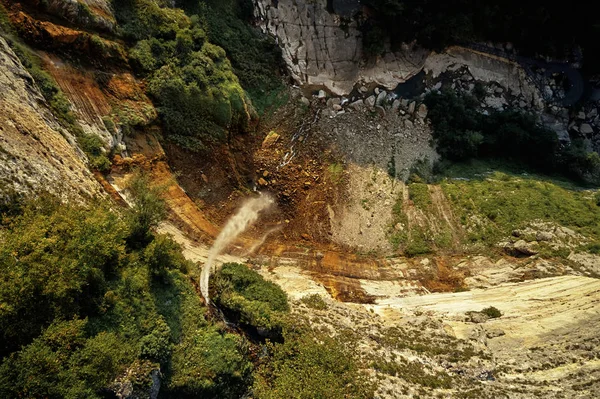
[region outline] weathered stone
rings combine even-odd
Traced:
[[[383,90],[378,93],[376,100],[376,105],[382,106],[385,102],[387,94],[386,91]]]
[[[535,244],[533,243],[528,243],[524,240],[518,240],[518,241],[513,244],[512,243],[512,248],[517,255],[520,254],[528,256],[536,255],[539,251],[535,248]]]
[[[536,233],[536,240],[540,241],[544,241],[548,242],[552,241],[555,237],[554,233],[543,231]]]
[[[580,132],[585,135],[589,135],[594,133],[594,131],[591,125],[586,123],[583,123],[580,128]]]
[[[484,323],[489,320],[489,316],[481,312],[472,311],[466,313],[467,316],[469,321],[473,323]]]
[[[393,110],[397,110],[399,109],[401,104],[400,100],[397,99],[393,101],[391,108]]]
[[[333,106],[332,107],[334,111],[338,111],[342,110],[342,106],[338,104],[333,104]]]
[[[319,90],[317,96],[317,98],[322,99],[322,98],[326,98],[326,96],[327,96],[325,91],[323,90]]]
[[[365,104],[364,105],[364,101],[361,99],[358,100],[350,104],[349,105],[350,108],[357,110],[363,109]]]
[[[584,112],[583,111],[579,111],[577,115],[577,119],[581,120],[585,120],[586,116]]]
[[[414,101],[412,103],[411,101],[408,107],[408,113],[412,115],[415,112],[416,104]]]
[[[380,105],[376,105],[375,108],[378,113],[380,117],[385,117],[386,113],[385,109],[381,106]]]
[[[498,337],[506,335],[505,334],[505,332],[501,329],[497,328],[494,328],[486,330],[486,336],[489,340],[490,339]]]
[[[373,107],[375,105],[376,99],[373,95],[366,98],[365,103],[368,107]]]
[[[301,104],[303,104],[305,106],[310,106],[310,100],[303,96],[300,99]]]
[[[271,148],[279,139],[280,137],[281,136],[274,131],[271,131],[265,138],[261,146],[264,149]]]
[[[424,119],[427,117],[428,111],[427,107],[425,104],[421,104],[418,108],[417,114],[419,118]]]
[[[267,186],[268,184],[268,183],[265,179],[261,177],[261,178],[258,179],[258,184],[261,186]]]
[[[0,126],[2,130],[0,134],[0,199],[7,190],[26,195],[41,189],[76,199],[97,196],[103,191],[86,166],[86,156],[78,149],[75,138],[68,132],[64,130],[52,114],[48,105],[31,76],[4,39],[0,37],[0,87],[2,87],[0,98]]]

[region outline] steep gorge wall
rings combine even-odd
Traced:
[[[301,85],[322,85],[337,95],[349,94],[356,82],[375,83],[390,89],[413,76],[421,70],[430,51],[406,44],[400,51],[387,51],[384,56],[370,62],[365,61],[361,35],[357,21],[351,18],[344,18],[327,10],[327,0],[255,0],[255,15],[262,30],[275,36],[282,51],[283,57],[293,78]]]
[[[4,39],[0,38],[0,119],[0,196],[11,192],[26,193],[42,189],[62,195],[81,197],[88,197],[100,194],[101,188],[87,168],[85,156],[76,146],[75,138],[62,128],[50,111],[46,102],[32,78]]]

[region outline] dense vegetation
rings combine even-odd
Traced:
[[[131,64],[139,75],[147,79],[149,93],[156,102],[167,138],[188,150],[201,151],[212,142],[225,140],[229,134],[246,131],[255,111],[249,98],[238,79],[237,73],[261,111],[273,101],[282,84],[277,77],[279,59],[274,45],[265,39],[261,39],[243,20],[248,17],[248,8],[233,2],[216,2],[209,4],[198,1],[182,1],[181,5],[189,14],[178,8],[172,8],[163,0],[127,0],[113,3],[121,34],[130,44],[129,58]]]
[[[513,176],[504,173],[496,172],[482,178],[481,176],[468,180],[445,179],[441,184],[445,194],[453,204],[459,218],[468,233],[468,240],[473,243],[485,243],[493,246],[500,240],[509,236],[513,230],[525,227],[529,223],[535,221],[553,222],[572,229],[596,241],[600,240],[600,208],[596,204],[592,193],[562,186],[554,182],[526,176]]]
[[[443,2],[429,0],[413,1],[391,0],[369,0],[365,3],[373,10],[364,26],[365,34],[364,38],[367,49],[376,54],[383,50],[380,43],[388,37],[394,45],[414,40],[426,47],[438,50],[452,44],[476,41],[512,42],[520,50],[528,54],[540,54],[559,57],[569,56],[577,45],[582,46],[590,68],[597,71],[600,65],[594,55],[598,50],[598,43],[596,39],[600,31],[595,4],[591,2],[581,2],[567,6],[561,3],[543,2],[539,1],[525,2],[514,0],[494,0],[483,3],[471,0],[454,0]]]
[[[317,335],[299,321],[288,317],[289,307],[285,292],[241,264],[226,264],[213,281],[215,299],[225,314],[254,336],[254,341],[232,332],[217,318],[210,316],[190,280],[196,268],[183,258],[180,247],[171,238],[152,232],[163,213],[158,188],[148,186],[148,180],[141,174],[128,185],[135,201],[130,209],[118,211],[101,202],[91,206],[60,203],[56,198],[44,194],[35,200],[16,205],[2,215],[0,230],[0,397],[97,398],[109,396],[129,381],[137,393],[146,396],[153,386],[153,378],[162,378],[161,397],[237,398],[251,391],[256,398],[279,398],[282,392],[299,392],[295,397],[369,397],[356,363],[343,345],[329,337]],[[260,352],[262,347],[265,354],[256,365],[250,354]],[[271,343],[266,336],[275,336],[278,343]]]
[[[443,158],[452,161],[464,161],[477,158],[486,159],[502,159],[526,165],[535,170],[547,173],[563,174],[583,182],[600,183],[600,158],[596,152],[588,153],[580,140],[575,140],[569,145],[561,145],[555,133],[537,125],[535,118],[531,115],[512,110],[502,111],[492,111],[488,116],[478,111],[479,103],[475,97],[468,94],[459,94],[449,91],[440,93],[432,92],[427,95],[425,102],[429,108],[429,117],[434,127],[434,137],[438,151]]]

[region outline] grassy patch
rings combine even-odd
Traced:
[[[431,196],[429,192],[427,184],[423,183],[412,183],[408,185],[409,194],[409,198],[413,201],[414,205],[424,211],[428,210],[432,204]]]
[[[600,208],[596,206],[593,197],[586,191],[567,188],[552,181],[536,179],[524,176],[514,176],[499,172],[495,172],[481,178],[472,180],[454,180],[446,179],[440,184],[446,196],[452,203],[466,229],[470,241],[494,244],[500,239],[509,235],[513,230],[526,226],[530,221],[539,220],[553,222],[572,229],[588,237],[596,239],[600,236]]]
[[[371,363],[370,366],[377,371],[389,375],[398,377],[408,382],[434,389],[439,388],[448,389],[452,387],[452,378],[448,375],[444,373],[431,373],[426,371],[423,364],[416,362],[404,362],[400,361],[390,362],[378,360]]]
[[[308,308],[319,310],[323,310],[327,309],[327,304],[319,294],[311,294],[313,295],[308,295],[301,298],[301,302],[305,304]]]

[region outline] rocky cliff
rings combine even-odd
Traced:
[[[413,45],[407,45],[399,51],[388,51],[376,60],[366,62],[358,22],[350,17],[343,17],[327,9],[327,0],[283,0],[279,1],[257,0],[255,4],[255,15],[262,30],[275,36],[292,76],[299,84],[324,86],[337,95],[349,94],[356,82],[374,83],[391,89],[420,71],[429,52]],[[347,7],[338,7],[342,10],[348,13]]]
[[[25,193],[42,189],[64,195],[79,197],[89,197],[101,193],[101,188],[87,168],[85,155],[78,148],[74,137],[62,127],[51,113],[47,104],[32,78],[4,39],[0,38],[0,102],[0,195],[6,195],[12,192]]]

